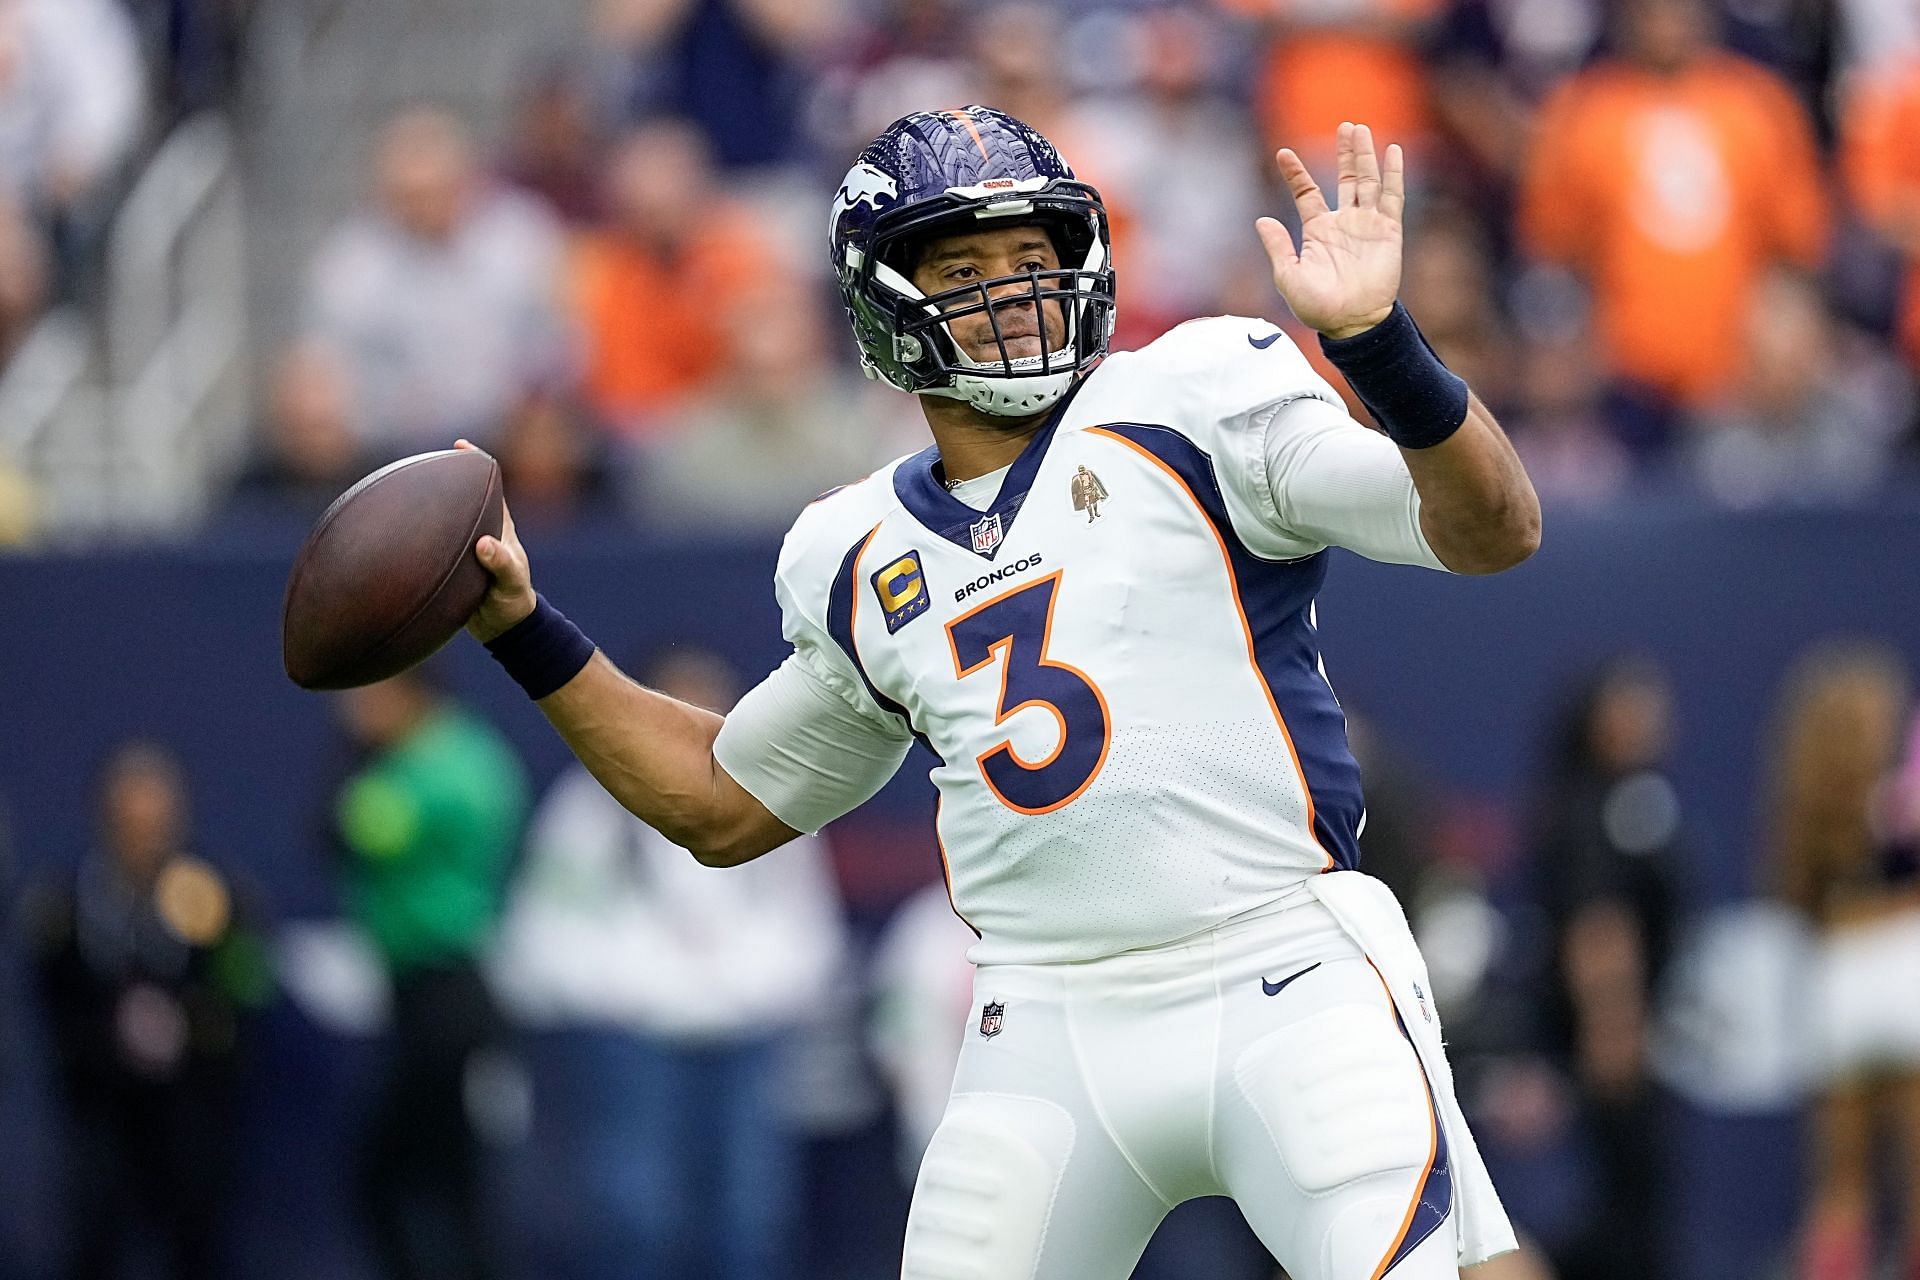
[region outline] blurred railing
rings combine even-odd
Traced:
[[[104,364],[110,392],[109,455],[104,473],[111,527],[160,531],[177,527],[204,511],[210,485],[225,474],[222,461],[239,457],[247,426],[244,222],[233,140],[227,123],[210,113],[185,122],[164,141],[119,212],[110,240]]]
[[[327,226],[349,209],[364,187],[365,142],[388,111],[423,94],[444,97],[484,136],[496,130],[528,58],[568,41],[584,26],[585,0],[257,0],[237,124],[210,112],[174,127],[145,161],[112,218],[106,240],[105,285],[96,308],[63,310],[47,318],[0,373],[0,470],[19,469],[33,493],[39,537],[61,543],[160,537],[190,531],[246,457],[253,351],[287,339],[297,327],[302,270]]]
[[[33,490],[39,535],[62,542],[178,530],[202,512],[220,471],[216,460],[235,456],[246,425],[243,223],[233,144],[227,123],[211,112],[185,121],[160,143],[115,213],[108,233],[106,281],[97,322],[76,307],[61,308],[42,321],[0,376],[0,457],[23,469]]]
[[[19,469],[28,479],[34,511],[12,514],[6,525],[17,534],[34,527],[54,531],[86,522],[78,485],[61,486],[56,478],[86,475],[105,454],[106,406],[97,364],[97,349],[89,322],[75,307],[60,307],[40,320],[11,358],[0,378],[0,464]]]

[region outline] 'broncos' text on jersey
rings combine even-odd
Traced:
[[[939,836],[954,909],[980,934],[977,962],[1045,962],[1100,956],[1187,936],[1259,907],[1312,873],[1355,866],[1364,808],[1340,708],[1321,665],[1312,601],[1327,571],[1326,542],[1283,507],[1289,469],[1307,463],[1337,430],[1337,448],[1392,451],[1386,439],[1357,428],[1291,342],[1267,321],[1222,317],[1187,323],[1139,352],[1115,354],[1080,382],[976,510],[944,487],[931,448],[819,500],[797,521],[781,557],[777,586],[796,668],[843,703],[864,731],[894,744],[893,766],[916,735],[938,755]],[[734,716],[715,747],[721,765],[793,825],[813,829],[878,786],[805,788],[768,772],[763,743],[742,741],[752,716]],[[1439,567],[1418,534],[1417,506],[1408,496],[1401,525],[1360,550]],[[1305,399],[1320,413],[1287,412]]]

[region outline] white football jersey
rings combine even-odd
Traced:
[[[782,549],[776,585],[794,657],[729,719],[714,750],[720,763],[785,822],[810,830],[876,790],[916,736],[939,757],[937,829],[953,908],[981,936],[971,958],[982,964],[1088,959],[1183,937],[1261,907],[1317,872],[1355,866],[1364,803],[1339,704],[1322,670],[1313,607],[1332,541],[1365,544],[1309,517],[1328,496],[1300,488],[1352,485],[1400,531],[1356,548],[1379,558],[1438,565],[1418,531],[1418,504],[1403,463],[1389,442],[1346,418],[1335,394],[1271,322],[1225,317],[1187,323],[1139,352],[1115,354],[1082,380],[1007,472],[991,505],[978,511],[946,490],[931,447],[817,501],[800,516]],[[791,734],[765,728],[797,717],[832,728]]]

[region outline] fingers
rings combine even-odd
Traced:
[[[525,554],[517,535],[510,508],[503,501],[502,512],[502,528],[499,536],[484,535],[476,542],[476,552],[483,564],[496,573],[511,566],[516,561],[524,563]]]
[[[1351,135],[1355,177],[1354,203],[1361,208],[1378,207],[1382,191],[1382,171],[1369,126],[1362,124],[1352,126]]]
[[[501,539],[490,535],[483,535],[477,540],[475,548],[476,556],[486,568],[497,576],[511,568],[512,554]]]
[[[475,556],[495,579],[495,589],[511,593],[526,587],[530,577],[524,557],[517,549],[517,544],[509,545],[499,538],[484,535],[476,541]]]
[[[1404,155],[1399,144],[1392,144],[1386,150],[1382,185],[1379,202],[1381,212],[1396,222],[1404,221],[1405,196]]]
[[[1299,259],[1292,237],[1285,226],[1272,217],[1263,217],[1256,220],[1255,227],[1270,260],[1275,287],[1285,296],[1294,272],[1299,269]]]
[[[455,441],[454,447],[456,450],[469,451],[479,451],[477,446],[465,438],[460,438]]]
[[[1326,199],[1304,163],[1293,150],[1283,148],[1275,155],[1282,179],[1294,200],[1303,223],[1330,211]],[[1267,237],[1263,231],[1263,241]]]
[[[1269,217],[1261,217],[1256,220],[1255,228],[1269,256],[1277,264],[1297,261],[1297,253],[1290,234],[1285,226],[1276,219]]]
[[[1343,122],[1338,128],[1336,142],[1336,165],[1338,178],[1337,197],[1337,209],[1355,207],[1358,171],[1355,153],[1355,126],[1349,122]]]

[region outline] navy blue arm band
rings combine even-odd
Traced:
[[[593,642],[543,597],[537,597],[536,607],[528,617],[485,644],[491,654],[532,699],[538,701],[564,686],[583,670],[597,649]]]
[[[1388,317],[1372,328],[1345,339],[1319,338],[1323,353],[1344,376],[1387,435],[1402,448],[1421,449],[1442,443],[1463,425],[1468,411],[1467,383],[1445,367],[1424,339],[1404,305],[1396,301]]]

